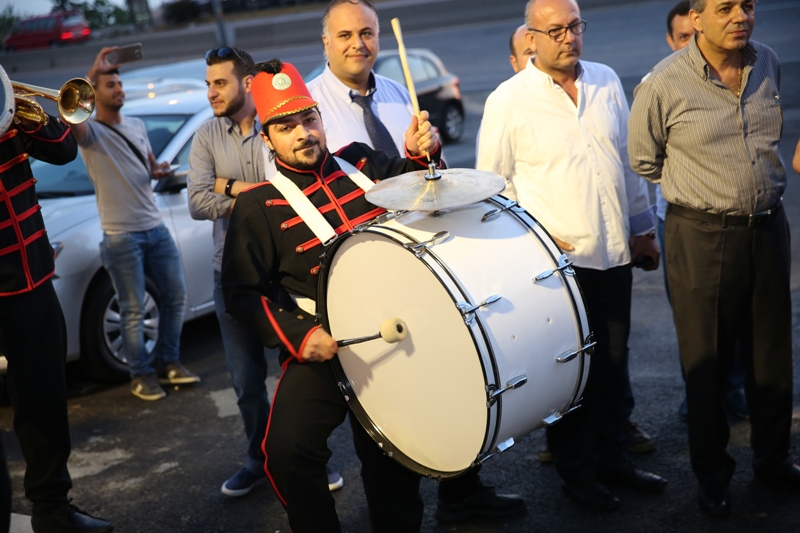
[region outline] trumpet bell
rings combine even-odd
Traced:
[[[70,124],[78,124],[84,122],[90,118],[95,106],[95,93],[93,87],[87,80],[80,78],[74,78],[66,82],[61,89],[57,100],[60,115],[62,116],[63,120]]]

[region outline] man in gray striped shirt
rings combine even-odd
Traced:
[[[661,61],[636,90],[629,124],[629,157],[633,171],[660,185],[668,205],[665,226],[665,256],[681,359],[685,369],[691,463],[700,485],[698,504],[705,513],[724,516],[731,512],[730,480],[736,464],[726,451],[729,433],[723,402],[723,384],[731,363],[732,343],[739,335],[746,368],[752,430],[753,467],[756,478],[800,488],[800,468],[789,459],[792,400],[792,364],[789,231],[781,201],[787,178],[778,150],[782,126],[779,59],[771,49],[749,39],[755,23],[755,0],[691,0],[690,18],[696,33],[689,46]]]

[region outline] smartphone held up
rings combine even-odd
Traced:
[[[126,63],[143,59],[142,47],[141,43],[136,43],[130,45],[124,46],[108,52],[106,59],[111,65]]]

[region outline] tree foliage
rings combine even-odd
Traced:
[[[76,10],[81,12],[87,20],[92,29],[98,29],[119,24],[125,24],[130,22],[130,17],[128,11],[117,5],[113,4],[108,0],[93,0],[89,1],[67,0],[51,0],[53,4],[53,11],[61,11]]]
[[[0,40],[9,32],[11,27],[21,18],[14,13],[13,6],[7,4],[0,13]]]

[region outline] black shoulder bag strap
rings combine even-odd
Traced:
[[[109,129],[114,132],[126,142],[129,147],[145,167],[149,174],[150,170],[145,158],[142,154],[129,139],[125,136],[118,130],[110,125],[104,122],[97,120],[94,121],[101,124]]]

